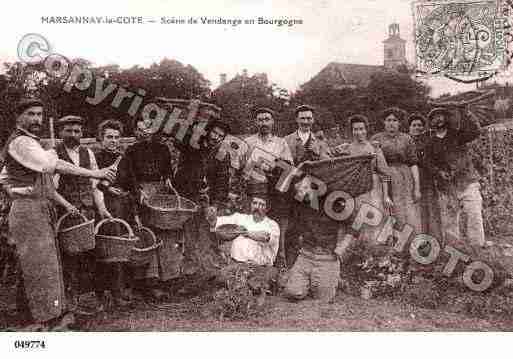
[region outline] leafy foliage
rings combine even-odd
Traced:
[[[154,63],[148,68],[137,66],[127,69],[122,69],[117,65],[96,67],[89,61],[82,59],[75,59],[71,61],[70,69],[77,65],[92,72],[93,78],[89,87],[85,90],[81,90],[74,87],[69,91],[64,90],[66,75],[61,79],[47,76],[41,65],[27,65],[19,63],[6,64],[7,72],[0,79],[0,105],[3,128],[2,133],[4,140],[14,124],[14,105],[20,98],[32,95],[40,97],[45,103],[46,120],[50,117],[59,118],[65,115],[77,115],[86,118],[85,137],[95,137],[97,125],[106,119],[113,118],[120,120],[127,125],[128,130],[124,135],[130,135],[135,119],[146,104],[151,103],[155,97],[182,98],[188,99],[193,98],[208,100],[210,96],[210,83],[192,65],[184,65],[178,61],[165,58],[158,63]],[[90,104],[94,96],[97,86],[104,90],[110,85],[115,87],[99,104]],[[134,117],[127,113],[136,95],[143,97],[143,101]],[[113,102],[121,88],[133,94],[122,100],[119,106],[113,106]],[[48,125],[45,124],[46,133],[42,133],[44,138],[49,136]]]
[[[292,101],[296,103],[307,103],[319,106],[322,110],[331,113],[333,117],[317,116],[321,128],[329,128],[337,125],[343,128],[346,124],[346,119],[351,115],[357,113],[366,115],[369,119],[371,133],[381,129],[380,112],[389,107],[396,106],[410,112],[418,111],[426,113],[429,108],[427,103],[430,88],[423,83],[414,79],[412,73],[406,69],[402,71],[384,71],[373,74],[367,86],[362,88],[350,88],[338,87],[329,81],[318,77],[302,86],[293,96]],[[345,128],[347,135],[349,129]]]

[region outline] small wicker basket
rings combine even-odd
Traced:
[[[157,239],[154,233],[148,227],[142,227],[136,230],[136,234],[137,242],[136,240],[135,245],[131,250],[129,259],[131,265],[136,266],[143,266],[149,264],[152,258],[157,251],[162,245],[162,241]]]
[[[130,257],[131,252],[137,241],[133,231],[128,223],[121,219],[117,218],[107,218],[98,222],[94,231],[96,238],[96,252],[98,261],[107,262],[128,262]],[[111,235],[99,234],[99,231],[102,226],[108,223],[121,223],[127,230],[127,234],[123,235]]]
[[[95,248],[94,219],[90,220],[80,213],[75,213],[69,212],[60,217],[56,225],[56,230],[61,249],[69,254],[76,254],[89,251]],[[71,215],[79,217],[84,221],[81,223],[64,229],[60,229],[64,220]]]
[[[173,191],[175,195],[158,193],[152,195],[148,200],[144,201],[142,214],[143,220],[147,225],[166,230],[174,230],[181,229],[184,223],[192,217],[197,212],[198,207],[194,202],[179,195],[172,185],[168,183],[169,186]]]

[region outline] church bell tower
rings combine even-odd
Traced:
[[[407,65],[406,56],[406,41],[400,37],[399,23],[394,23],[389,25],[388,29],[388,33],[389,37],[383,41],[384,47],[384,66],[387,68],[394,68],[400,65]]]

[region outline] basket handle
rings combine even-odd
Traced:
[[[80,212],[67,212],[59,218],[56,224],[56,232],[59,232],[60,227],[64,219],[70,215],[79,216],[83,219],[84,222],[86,222],[89,220]]]
[[[95,227],[94,232],[96,236],[101,226],[107,223],[121,223],[127,230],[130,238],[134,237],[134,233],[132,229],[129,224],[125,221],[119,218],[107,218],[100,220]]]
[[[181,197],[172,184],[170,179],[167,179],[166,181],[166,185],[168,185],[174,193],[177,199],[178,209],[183,209],[182,206],[182,204]]]
[[[144,231],[148,233],[149,233],[153,240],[154,244],[146,249],[148,250],[152,250],[161,246],[162,242],[162,240],[158,240],[156,236],[152,230],[147,227],[141,226],[139,229],[139,231]]]

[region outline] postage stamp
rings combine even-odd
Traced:
[[[487,77],[505,70],[507,60],[507,48],[505,36],[505,29],[506,19],[503,13],[508,4],[502,0],[467,1],[457,0],[455,1],[419,1],[413,3],[413,10],[415,38],[415,50],[416,70],[420,76],[446,76]]]

